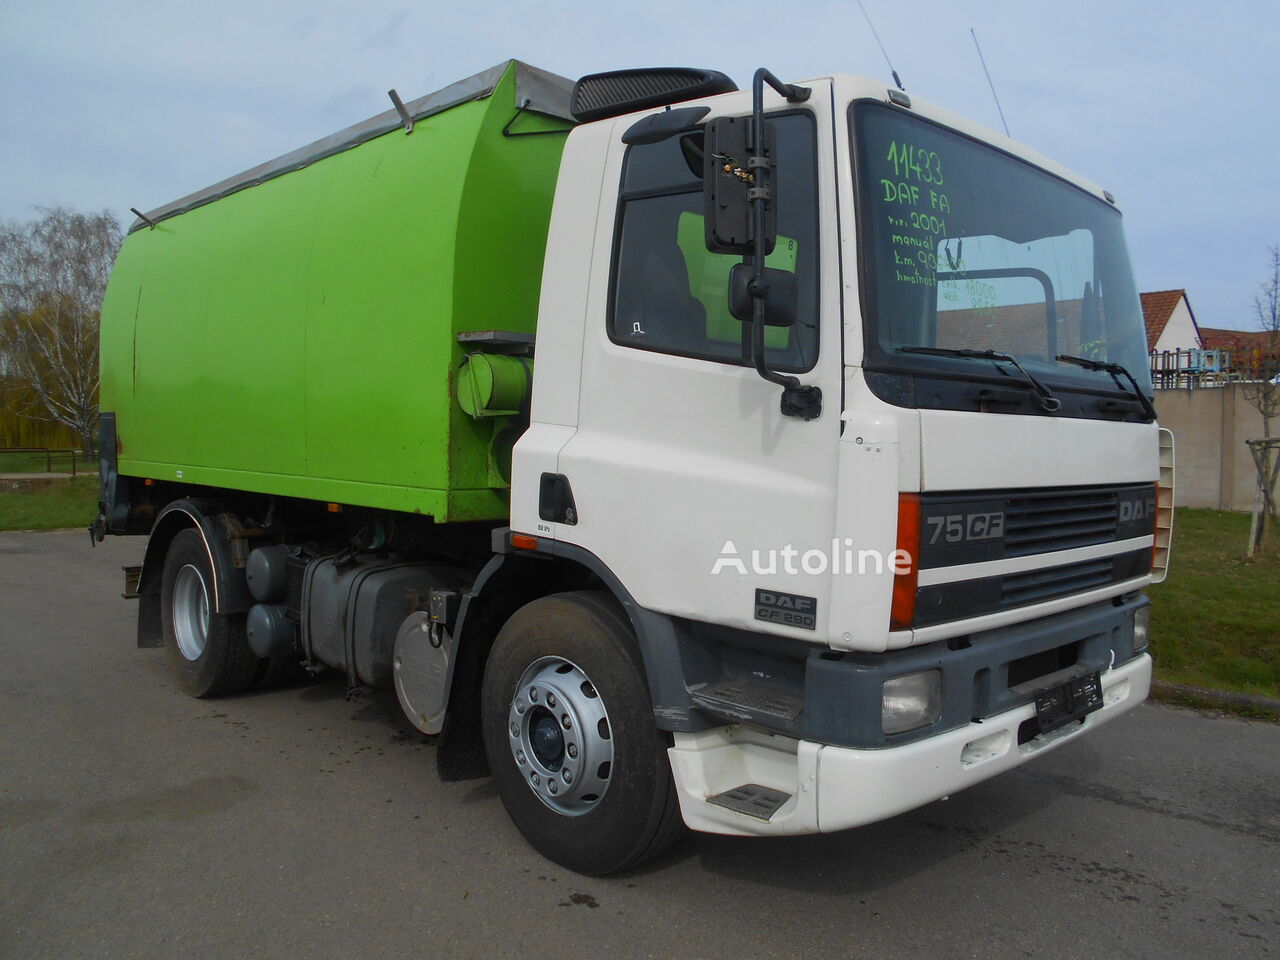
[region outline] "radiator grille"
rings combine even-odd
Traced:
[[[1112,582],[1114,571],[1114,558],[1108,557],[1006,576],[1001,581],[1001,606],[1016,606],[1086,590]]]
[[[1064,494],[1044,494],[1010,498],[1007,502],[1005,521],[1005,557],[1017,557],[1109,542],[1117,539],[1118,517],[1118,498],[1115,490]]]

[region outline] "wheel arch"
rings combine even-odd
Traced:
[[[448,677],[448,704],[437,753],[438,772],[443,780],[459,780],[485,776],[488,772],[480,731],[479,690],[488,653],[501,627],[512,614],[533,600],[571,590],[596,589],[613,596],[630,624],[640,650],[657,727],[670,731],[702,730],[708,725],[696,712],[686,690],[677,623],[670,618],[639,606],[621,581],[598,556],[578,546],[543,540],[536,551],[511,550],[507,545],[507,530],[495,531],[495,546],[501,546],[462,599],[454,634],[454,657]]]
[[[199,534],[209,560],[214,582],[214,614],[245,612],[254,602],[248,588],[243,565],[226,527],[218,518],[235,519],[213,500],[181,499],[168,504],[157,516],[148,539],[138,586],[139,609],[137,643],[139,647],[158,647],[163,643],[160,609],[161,579],[166,555],[173,540],[182,530],[194,528]]]

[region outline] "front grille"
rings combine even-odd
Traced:
[[[1150,571],[1151,548],[1136,542],[1152,536],[1156,505],[1154,484],[1130,483],[1102,486],[920,494],[921,540],[918,563],[921,572],[972,564],[970,577],[918,587],[914,626],[925,626],[1043,602],[1137,578]],[[1132,548],[1116,554],[1070,563],[1056,563],[1065,551],[1121,542]],[[1044,566],[1009,574],[990,573],[983,565],[1014,558],[1024,558]]]
[[[919,627],[1011,609],[1088,591],[1137,578],[1150,570],[1151,548],[1140,548],[1112,556],[1015,573],[923,586],[918,589],[914,625]]]
[[[1155,485],[1132,483],[1102,486],[951,493],[925,493],[920,495],[921,525],[920,570],[1052,553],[1152,535],[1155,510]]]
[[[1060,494],[1034,494],[1022,497],[1011,497],[1007,502],[1005,517],[1005,557],[1017,557],[1109,542],[1117,539],[1118,515],[1118,498],[1114,489],[1093,492]]]
[[[1115,568],[1115,557],[1106,557],[1097,559],[1014,575],[1006,575],[1001,582],[1001,606],[1017,606],[1086,590],[1112,582]]]

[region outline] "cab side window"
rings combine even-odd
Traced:
[[[612,341],[629,347],[736,364],[750,363],[750,327],[729,314],[727,288],[729,271],[742,257],[708,252],[704,237],[701,131],[657,143],[629,147],[625,160],[614,254],[609,330]],[[770,116],[776,127],[777,166],[774,177],[778,239],[766,265],[795,272],[798,284],[798,321],[793,327],[766,329],[766,355],[771,368],[800,373],[816,363],[818,344],[818,269],[815,123],[808,112]]]

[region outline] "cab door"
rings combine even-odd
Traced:
[[[730,267],[742,258],[709,253],[704,242],[701,130],[654,144],[627,146],[620,137],[638,117],[615,119],[607,146],[585,307],[576,423],[558,452],[557,471],[568,478],[576,506],[575,525],[555,524],[553,536],[591,551],[609,567],[642,606],[668,614],[813,639],[823,639],[831,573],[813,553],[831,555],[837,446],[840,429],[841,323],[830,82],[820,81],[805,104],[788,104],[769,90],[765,108],[777,128],[776,202],[778,242],[768,264],[795,272],[799,291],[797,324],[770,330],[766,342],[769,365],[822,388],[824,400],[822,416],[807,422],[780,413],[780,387],[761,379],[749,362],[748,327],[728,315],[726,284]],[[757,617],[756,590],[813,599],[813,613],[799,626]],[[748,115],[751,97],[743,92],[707,101],[715,115]]]

